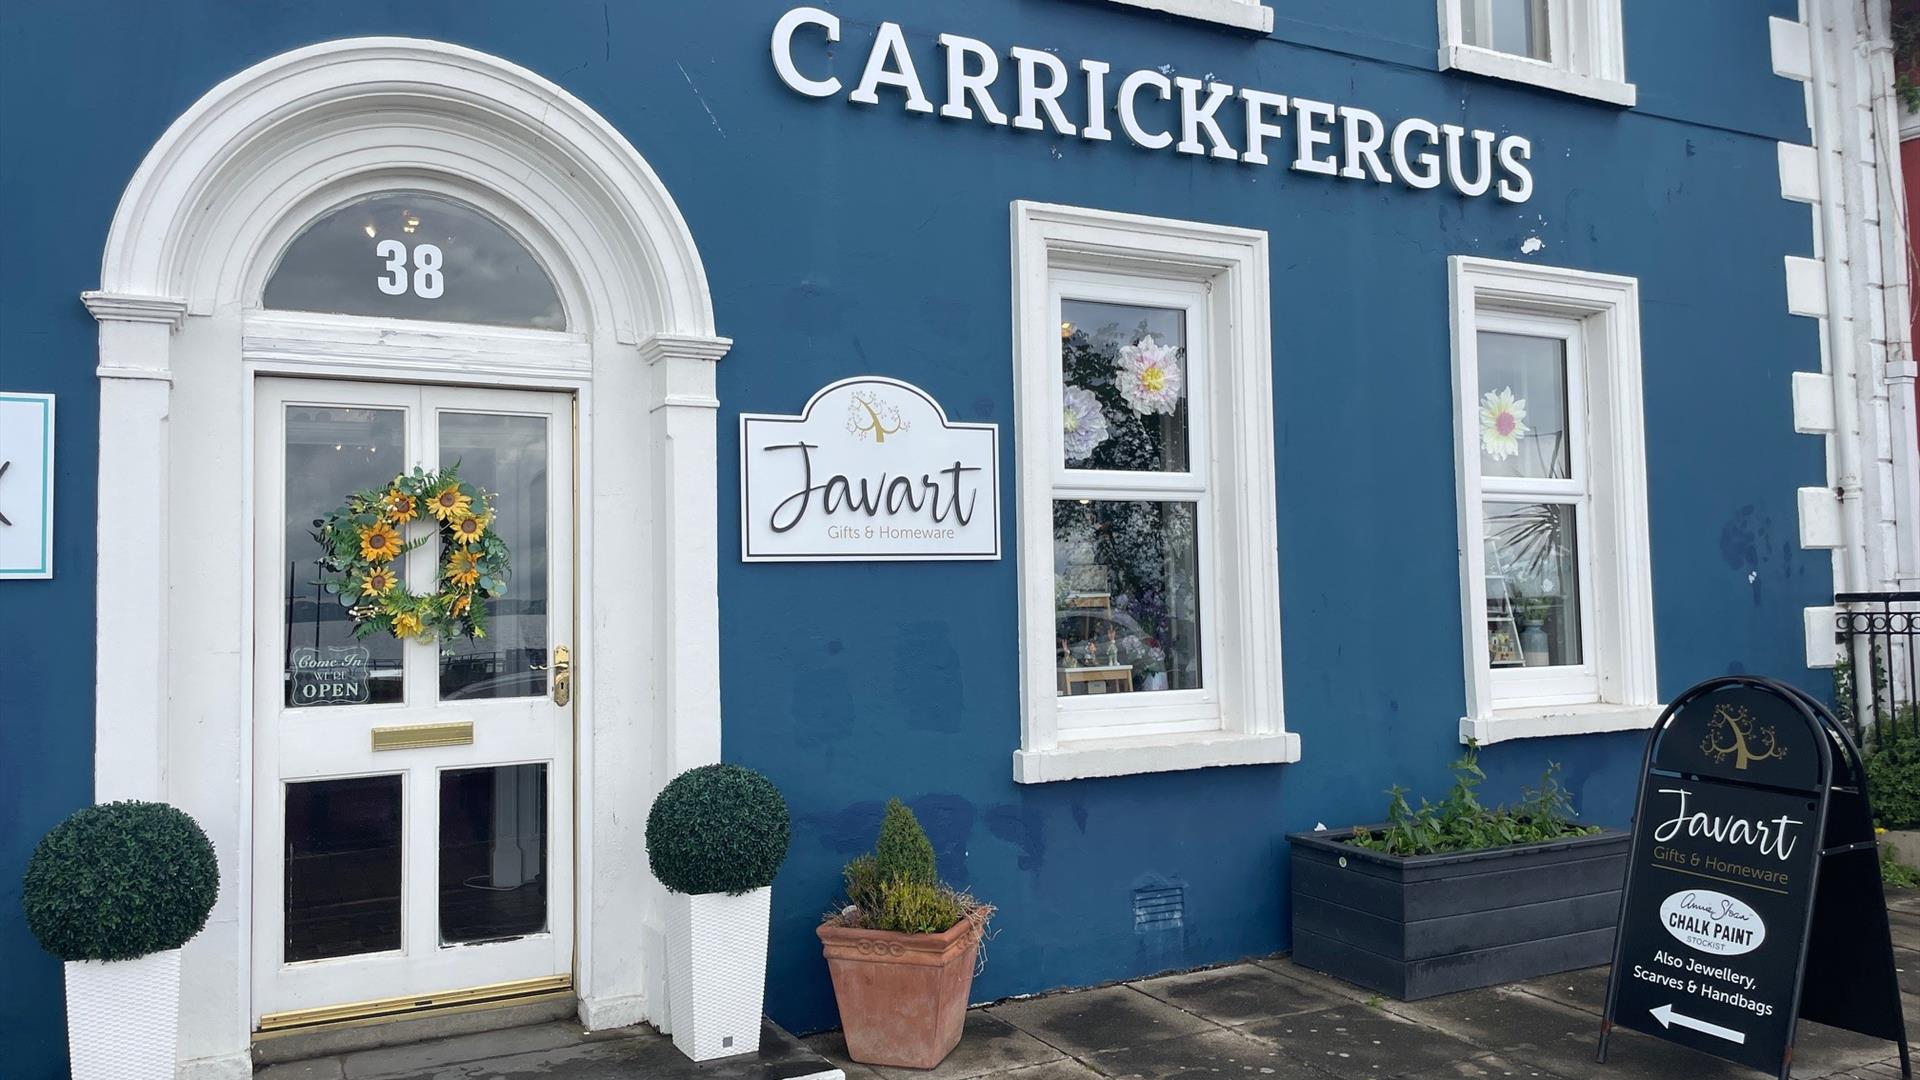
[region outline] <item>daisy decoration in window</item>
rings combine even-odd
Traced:
[[[1513,456],[1519,452],[1519,440],[1531,433],[1525,422],[1527,413],[1525,399],[1516,398],[1510,387],[1488,392],[1481,398],[1480,423],[1483,452],[1492,460],[1501,461]]]
[[[1100,444],[1108,438],[1110,433],[1108,421],[1096,394],[1080,386],[1066,386],[1063,397],[1063,419],[1064,451],[1067,462],[1085,461]]]
[[[1114,368],[1115,381],[1125,402],[1138,414],[1171,414],[1177,407],[1184,393],[1180,350],[1177,346],[1159,344],[1150,333],[1137,343],[1120,349]]]

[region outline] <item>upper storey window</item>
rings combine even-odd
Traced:
[[[1627,106],[1635,104],[1636,88],[1625,79],[1621,0],[1440,0],[1440,68],[1463,70]]]
[[[371,316],[550,330],[566,329],[564,310],[553,280],[526,246],[497,222],[475,208],[443,196],[417,192],[379,194],[333,209],[310,224],[286,249],[263,291],[263,306],[271,309]]]

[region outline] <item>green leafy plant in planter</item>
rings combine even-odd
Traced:
[[[203,929],[218,893],[219,877],[215,851],[201,827],[183,811],[161,803],[124,801],[82,808],[48,832],[31,855],[21,890],[28,929],[47,951],[64,961],[125,961],[180,948]]]
[[[1558,780],[1559,764],[1550,762],[1539,788],[1524,790],[1522,800],[1513,806],[1485,807],[1474,792],[1486,777],[1477,762],[1477,747],[1470,747],[1466,754],[1450,766],[1455,781],[1447,796],[1437,806],[1423,799],[1417,809],[1410,804],[1404,787],[1391,787],[1387,825],[1377,832],[1357,827],[1349,841],[1354,846],[1398,856],[1410,856],[1469,851],[1595,835],[1602,830],[1575,823],[1570,795]]]
[[[936,1067],[958,1043],[990,907],[938,880],[933,847],[911,810],[897,798],[888,802],[874,852],[853,859],[844,870],[848,902],[827,916],[817,930],[832,978],[849,1056],[861,1063],[926,1069]]]
[[[646,843],[650,866],[655,876],[672,892],[694,895],[721,893],[737,895],[770,885],[787,855],[791,836],[790,815],[784,799],[772,782],[758,772],[731,763],[692,768],[671,780],[655,801],[646,824]]]
[[[772,883],[788,852],[791,836],[790,814],[784,799],[769,778],[737,764],[716,764],[689,769],[668,783],[654,802],[645,827],[647,853],[652,872],[670,892],[666,908],[668,1007],[675,1047],[695,1062],[755,1052],[760,1040]]]

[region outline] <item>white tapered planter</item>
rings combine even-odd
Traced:
[[[758,1051],[760,1037],[770,915],[770,886],[738,895],[669,893],[666,919],[669,1011],[672,1039],[677,1049],[696,1062]]]
[[[126,961],[70,961],[65,963],[68,1038],[73,1080],[175,1080],[180,988],[181,949],[173,949]]]

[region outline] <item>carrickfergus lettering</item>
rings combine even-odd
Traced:
[[[937,110],[942,117],[988,123],[1097,141],[1113,139],[1107,121],[1110,111],[1128,139],[1138,146],[1264,166],[1270,163],[1269,142],[1292,134],[1294,171],[1430,189],[1446,183],[1463,196],[1478,197],[1494,191],[1501,200],[1524,204],[1534,191],[1529,138],[1408,117],[1391,126],[1374,111],[1142,68],[1112,80],[1110,63],[1082,58],[1074,71],[1051,52],[1015,46],[1006,53],[1015,66],[1015,109],[1010,116],[993,94],[1001,60],[994,48],[974,38],[943,32],[937,39],[943,53],[945,98]],[[935,113],[898,23],[886,20],[877,26],[859,82],[845,97],[855,104],[878,105],[882,87],[901,91],[907,112]],[[777,20],[771,39],[772,62],[782,82],[799,94],[819,98],[838,96],[845,86],[839,77],[803,74],[794,57],[795,33],[805,26],[818,29],[828,44],[841,41],[841,19],[818,7],[795,7]],[[1155,121],[1143,116],[1143,95],[1167,103],[1177,98],[1178,136],[1170,118]],[[1222,124],[1237,98],[1243,146],[1235,144]],[[1075,125],[1066,108],[1084,112],[1084,123]]]

